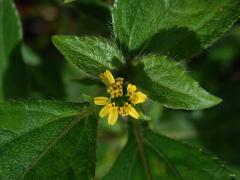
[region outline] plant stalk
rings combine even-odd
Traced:
[[[135,120],[133,120],[134,133],[135,133],[136,138],[140,154],[143,164],[145,172],[147,176],[147,180],[151,180],[153,179],[149,168],[146,156],[146,154],[143,141],[143,137],[141,127],[139,123]]]

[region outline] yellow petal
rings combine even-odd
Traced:
[[[129,115],[134,118],[137,119],[139,118],[139,114],[133,106],[129,105]]]
[[[114,84],[115,82],[115,80],[112,74],[109,70],[106,70],[106,73],[105,71],[109,84]]]
[[[110,86],[110,85],[115,83],[115,80],[112,74],[109,70],[107,70],[103,73],[102,73],[99,75],[103,83],[104,83],[108,86]]]
[[[108,104],[109,100],[109,98],[107,97],[95,97],[94,99],[94,103],[97,105],[104,105]]]
[[[139,91],[140,92],[135,93],[136,97],[137,96],[135,104],[142,103],[146,101],[147,97],[145,94]]]
[[[117,107],[113,107],[110,113],[109,112],[108,121],[109,126],[110,125],[114,125],[116,122],[118,118],[118,108]]]
[[[100,109],[99,116],[102,118],[106,116],[111,112],[113,107],[112,106],[111,104],[109,104],[105,105],[101,110]]]

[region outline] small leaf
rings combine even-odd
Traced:
[[[82,72],[86,74],[91,77],[96,78],[99,74],[107,69],[112,70],[119,68],[124,62],[123,58],[120,52],[115,45],[102,38],[92,37],[85,37],[69,36],[55,35],[52,39],[54,44],[61,52],[70,63],[74,65]]]
[[[165,56],[156,56],[152,55],[139,60],[137,65],[133,69],[136,75],[136,77],[131,81],[144,90],[149,95],[151,99],[160,103],[166,107],[177,109],[181,109],[194,110],[206,108],[213,106],[221,102],[220,99],[210,94],[201,88],[198,83],[194,80],[173,60],[169,59]]]
[[[18,13],[14,4],[12,0],[0,0],[0,100],[3,100],[4,96],[3,87],[3,81],[5,74],[6,71],[12,55],[17,49],[22,38],[22,32],[20,20]]]
[[[204,179],[223,180],[231,180],[231,171],[222,164],[217,160],[209,155],[197,149],[191,147],[180,142],[175,141],[155,133],[149,130],[142,131],[136,129],[134,133],[130,133],[128,141],[126,145],[120,154],[109,173],[105,176],[104,180],[112,180],[110,179],[121,180],[123,179],[128,180],[137,179],[142,180],[149,179],[186,180],[200,180]]]
[[[172,56],[180,58],[186,58],[191,56],[203,48],[206,48],[214,42],[238,20],[240,15],[240,0],[217,0],[213,1],[205,0],[171,0],[167,1],[163,0],[119,0],[115,2],[113,12],[113,23],[115,35],[120,42],[121,46],[125,46],[130,51],[136,50],[137,53],[142,52],[144,47],[145,52],[157,52],[170,54]]]
[[[76,179],[83,177],[89,179],[94,177],[95,165],[96,135],[97,122],[95,116],[89,116],[91,112],[88,108],[88,104],[67,103],[52,101],[42,101],[18,102],[10,102],[0,103],[0,175],[0,179],[33,179],[37,177],[41,179],[58,179],[67,174],[72,170]]]

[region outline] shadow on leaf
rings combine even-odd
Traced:
[[[161,30],[157,33],[149,40],[144,43],[143,44],[140,48],[131,52],[127,52],[126,50],[127,48],[123,46],[122,48],[125,52],[125,54],[130,54],[131,58],[135,56],[140,56],[145,55],[150,53],[161,54],[162,54],[175,58],[176,60],[189,58],[196,54],[204,48],[201,47],[201,43],[198,37],[194,31],[192,31],[185,27],[173,27],[175,28],[167,29],[163,29]]]

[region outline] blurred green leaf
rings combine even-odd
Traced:
[[[22,59],[22,55],[20,51],[21,49],[20,45],[16,50],[17,51],[12,52],[12,55],[9,63],[4,75],[3,81],[4,87],[3,85],[4,98],[5,100],[10,99],[15,99],[29,98],[30,85],[29,82],[29,76],[26,65],[23,61]]]
[[[156,56],[152,55],[139,60],[136,64],[133,70],[136,75],[132,81],[141,88],[146,91],[150,98],[160,103],[166,107],[177,109],[181,109],[194,110],[206,108],[213,106],[221,102],[220,99],[208,93],[200,87],[198,83],[191,78],[175,61],[169,59],[165,56]]]
[[[240,0],[220,0],[216,1],[202,0],[203,1],[195,0],[172,0],[168,1],[160,0],[119,0],[115,2],[113,13],[113,22],[115,35],[123,47],[130,51],[136,50],[138,55],[139,52],[143,52],[143,48],[147,52],[151,52],[155,51],[161,53],[167,53],[172,56],[176,56],[179,58],[186,58],[191,56],[203,48],[206,48],[214,42],[238,20],[240,15]]]
[[[89,78],[82,74],[78,69],[74,67],[70,64],[66,64],[65,67],[63,76],[64,78],[64,85],[66,93],[66,100],[70,102],[81,102],[86,100],[83,96],[83,94],[85,94],[89,96],[94,97],[102,93],[102,88],[100,87],[102,84],[94,79]],[[93,102],[92,100],[91,104]],[[97,84],[99,83],[100,85]]]
[[[85,101],[86,102],[90,102],[88,103],[94,104],[94,98],[93,97],[86,94],[82,94],[83,98]]]
[[[237,25],[236,25],[227,33],[226,34],[221,40],[212,47],[209,49],[208,56],[208,60],[213,62],[222,66],[220,70],[226,71],[226,69],[230,67],[234,60],[238,58],[240,55],[239,46],[240,48],[240,35],[239,31],[240,27]]]
[[[54,101],[26,101],[22,102],[19,101],[15,102],[10,102],[0,103],[0,173],[0,179],[33,179],[37,177],[41,179],[53,179],[60,178],[72,171],[75,178],[85,177],[88,179],[94,177],[95,165],[96,135],[97,122],[95,117],[89,116],[91,112],[88,108],[87,104],[82,104],[66,103]]]
[[[3,100],[4,96],[3,87],[3,81],[5,73],[6,70],[10,61],[12,53],[14,52],[19,45],[20,42],[22,38],[22,31],[21,26],[20,19],[14,4],[12,0],[1,0],[0,3],[0,100]]]
[[[94,37],[83,37],[71,36],[55,35],[52,39],[54,44],[61,52],[70,63],[74,65],[82,72],[86,74],[91,77],[96,78],[99,74],[107,69],[112,70],[119,68],[120,66],[124,64],[124,60],[120,52],[117,48],[113,43],[107,41],[106,39]]]
[[[70,3],[76,0],[64,0],[64,3]]]
[[[68,3],[77,2],[89,4],[87,3],[93,3],[101,0],[57,0],[61,3]]]
[[[32,66],[36,66],[40,64],[41,63],[41,59],[28,45],[24,44],[22,44],[21,50],[24,62],[28,65]]]
[[[112,180],[110,179],[119,180],[125,179],[128,180],[137,179],[141,180],[150,179],[161,179],[174,180],[178,179],[195,180],[209,179],[218,180],[231,180],[233,176],[229,170],[215,158],[197,149],[191,147],[180,142],[175,141],[155,133],[149,130],[145,130],[141,131],[141,129],[137,128],[134,133],[130,133],[128,141],[109,173],[105,176],[104,180]]]

